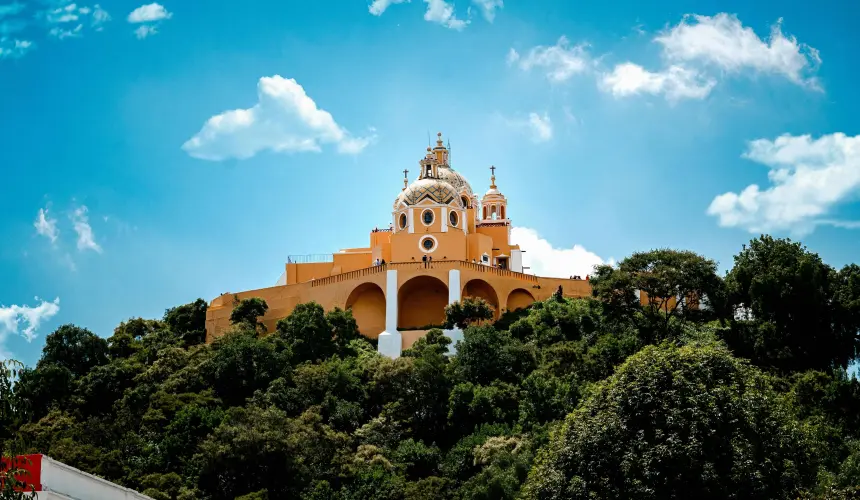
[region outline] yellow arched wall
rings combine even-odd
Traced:
[[[509,295],[507,299],[507,311],[513,311],[530,306],[535,300],[531,293],[523,289],[514,289]]]
[[[445,319],[444,309],[448,302],[448,288],[446,284],[437,278],[425,275],[415,277],[405,282],[400,288],[398,295],[398,328],[407,328],[411,329],[423,327],[427,325],[441,325]]]
[[[364,283],[353,290],[346,302],[346,308],[351,309],[361,333],[370,338],[376,338],[385,329],[385,296],[383,290],[377,285],[373,283]]]
[[[481,279],[472,279],[466,283],[463,289],[462,294],[463,297],[478,297],[483,299],[489,303],[494,309],[494,317],[498,319],[500,312],[500,306],[497,293],[493,287],[488,282]]]

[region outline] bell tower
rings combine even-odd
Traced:
[[[490,188],[485,194],[482,199],[481,206],[482,204],[481,220],[484,222],[508,222],[507,205],[507,201],[503,194],[498,189],[495,182],[495,166],[491,166],[491,181]]]

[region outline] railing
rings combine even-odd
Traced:
[[[382,266],[380,265],[347,272],[324,278],[312,280],[311,283],[312,287],[321,286],[359,278],[383,272],[387,266]]]
[[[309,254],[305,255],[289,255],[287,259],[287,264],[294,263],[302,264],[309,263],[324,263],[333,262],[333,254]]]
[[[347,272],[311,281],[312,287],[322,286],[334,283],[342,282],[380,273],[387,270],[452,269],[466,269],[479,272],[488,273],[498,276],[518,279],[538,284],[538,276],[493,267],[467,261],[453,260],[442,260],[427,262],[395,262]]]

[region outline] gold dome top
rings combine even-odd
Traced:
[[[459,195],[453,186],[445,180],[433,178],[424,178],[415,181],[406,188],[397,199],[396,204],[402,202],[409,206],[416,205],[426,199],[439,204],[453,204],[459,207],[463,207]]]

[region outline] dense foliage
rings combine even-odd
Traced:
[[[58,460],[145,493],[156,499],[309,499],[704,498],[853,498],[860,493],[860,382],[846,375],[847,364],[857,357],[860,326],[860,267],[851,265],[836,271],[799,244],[763,236],[743,248],[726,277],[718,276],[716,263],[691,252],[659,250],[634,254],[613,267],[600,265],[592,276],[594,297],[573,300],[560,295],[492,321],[493,312],[478,299],[447,307],[447,325],[465,328],[455,356],[442,330],[433,330],[395,360],[378,356],[372,341],[360,336],[351,312],[302,303],[270,333],[258,322],[269,306],[259,298],[236,302],[227,334],[204,345],[206,303],[201,300],[166,311],[163,320],[130,319],[105,338],[70,324],[50,334],[36,367],[0,371],[0,439],[7,454],[13,449],[44,453]],[[636,298],[635,290],[650,292],[643,304]]]

